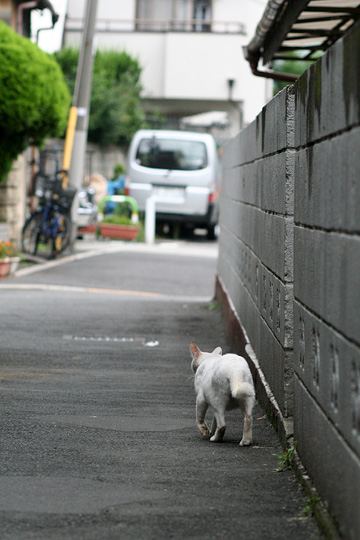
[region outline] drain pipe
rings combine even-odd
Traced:
[[[55,11],[51,3],[47,0],[34,0],[26,2],[19,5],[17,12],[17,32],[21,35],[23,35],[23,14],[25,10],[40,9],[40,10],[49,9],[51,13],[52,21],[52,26],[44,28],[40,28],[37,32],[36,39],[36,43],[38,43],[39,33],[43,30],[48,30],[53,29],[59,18],[59,15]]]
[[[252,73],[256,76],[276,80],[294,83],[298,78],[298,76],[288,73],[284,73],[273,71],[258,70],[258,65],[265,39],[274,26],[279,16],[283,13],[286,8],[288,3],[287,0],[269,0],[266,6],[262,17],[256,28],[255,35],[247,46],[243,47],[243,51],[245,58],[249,63],[251,68]]]
[[[254,65],[250,63],[252,73],[256,76],[260,77],[265,78],[281,81],[293,83],[298,80],[298,76],[289,73],[285,73],[273,71],[263,71],[258,69],[256,64],[254,64]]]
[[[38,1],[30,1],[22,4],[18,7],[17,16],[17,30],[18,34],[23,35],[23,12],[30,9],[35,8],[38,6]]]
[[[274,71],[267,71],[258,69],[259,56],[256,54],[250,52],[248,47],[244,45],[243,49],[244,57],[248,62],[250,66],[252,73],[256,76],[276,80],[293,83],[298,79],[298,76],[293,74]]]
[[[39,38],[40,32],[48,30],[52,30],[54,27],[59,18],[59,15],[57,14],[53,15],[52,16],[52,24],[51,26],[39,28],[36,33],[36,43],[40,42],[39,41]]]

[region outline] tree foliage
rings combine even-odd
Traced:
[[[27,39],[20,36],[4,23],[0,21],[0,179],[4,178],[10,169],[12,161],[31,143],[40,145],[46,137],[62,135],[66,124],[67,114],[70,101],[70,96],[61,71],[58,65],[51,56],[45,53]]]
[[[274,62],[273,67],[274,71],[293,74],[299,76],[309,67],[310,63],[305,61],[301,61],[301,58],[300,58],[294,54],[287,60],[278,60]],[[273,90],[274,95],[276,94],[285,87],[289,84],[288,82],[274,81]]]
[[[134,132],[144,125],[144,115],[140,103],[140,94],[141,90],[140,79],[141,69],[138,61],[125,52],[105,51],[97,51],[94,61],[90,113],[88,139],[92,142],[105,146],[111,144],[127,146]],[[74,90],[78,57],[78,50],[66,48],[60,51],[55,56],[63,71],[71,92]]]

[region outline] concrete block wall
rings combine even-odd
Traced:
[[[256,354],[261,361],[261,366],[279,404],[285,416],[292,415],[293,395],[292,307],[293,269],[293,243],[294,143],[294,91],[290,88],[281,93],[265,108],[255,122],[230,142],[225,151],[224,185],[222,190],[220,252],[218,274],[226,288],[245,327]]]
[[[261,368],[284,416],[294,418],[294,435],[300,456],[320,494],[326,501],[345,538],[360,538],[360,516],[358,509],[360,498],[360,27],[359,23],[300,78],[297,83],[276,96],[263,110],[254,123],[232,140],[226,149],[220,223],[221,227],[218,278],[251,342]]]
[[[344,536],[355,539],[360,537],[359,503],[360,499],[360,65],[360,26],[358,25],[342,40],[336,43],[323,58],[308,70],[295,87],[296,108],[295,127],[295,149],[294,270],[294,387],[295,391],[294,412],[295,437],[302,460],[322,495],[327,500]]]

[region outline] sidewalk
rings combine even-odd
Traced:
[[[22,283],[30,285],[26,290],[4,289],[1,293],[7,316],[4,329],[7,340],[2,348],[0,361],[1,439],[3,458],[0,463],[0,527],[2,539],[130,539],[191,538],[212,539],[318,539],[320,535],[312,518],[304,517],[307,502],[291,471],[276,471],[281,448],[274,432],[258,405],[254,414],[254,443],[252,447],[239,447],[242,423],[238,411],[229,412],[224,444],[216,444],[202,440],[196,431],[194,414],[195,402],[188,344],[193,338],[204,351],[220,345],[226,350],[220,312],[205,302],[185,301],[165,293],[162,297],[118,295],[91,291],[32,291],[30,274]],[[88,261],[81,260],[76,263],[76,275],[88,267]],[[100,272],[99,259],[91,263],[92,272]],[[145,253],[139,253],[139,261],[145,261]],[[45,272],[49,283],[52,269]]]

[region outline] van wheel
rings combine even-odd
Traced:
[[[207,236],[208,240],[216,240],[216,232],[215,234],[216,225],[209,225],[207,228]]]

